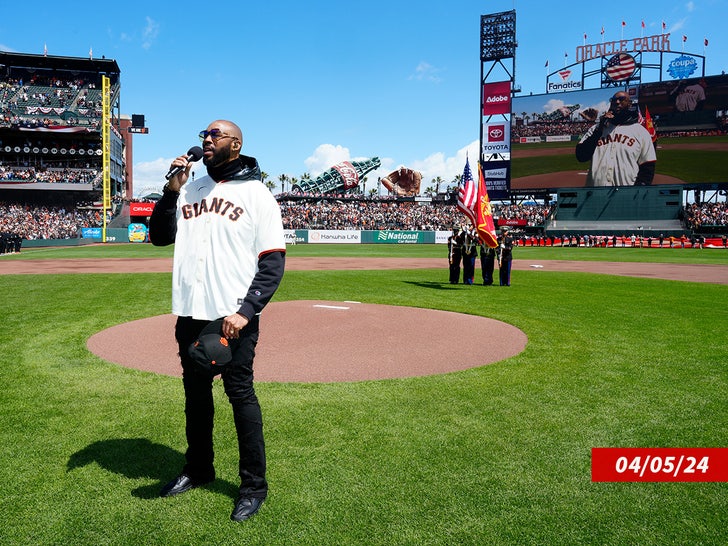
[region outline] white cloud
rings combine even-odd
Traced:
[[[683,18],[670,26],[670,28],[668,32],[672,33],[682,29],[685,25],[686,20],[687,19]]]
[[[454,156],[446,157],[444,153],[440,152],[434,153],[422,160],[416,160],[406,166],[422,173],[422,190],[431,185],[431,181],[439,176],[444,182],[444,186],[440,186],[442,190],[453,181],[456,175],[461,175],[465,165],[466,159],[470,159],[471,169],[475,170],[479,156],[479,141],[477,140],[456,151]]]
[[[695,6],[694,2],[690,1],[685,6],[687,11],[690,12],[694,11],[695,7]]]
[[[146,18],[146,25],[142,32],[142,47],[145,49],[149,49],[158,36],[160,27],[158,23],[148,16]]]
[[[438,83],[443,80],[437,75],[441,70],[433,66],[426,62],[422,61],[418,65],[415,70],[415,73],[408,79],[412,80],[427,81]]]
[[[160,192],[166,181],[164,177],[168,170],[170,165],[174,158],[159,158],[152,161],[135,163],[133,167],[133,191],[134,197],[138,197],[142,194],[146,194],[153,190]],[[193,167],[193,171],[197,168],[198,167]]]
[[[347,161],[351,160],[350,154],[350,150],[340,145],[324,144],[320,144],[314,151],[312,155],[307,158],[304,162],[307,172],[314,178],[334,165],[343,161]]]
[[[543,106],[544,112],[549,113],[553,112],[562,108],[565,106],[565,102],[560,99],[551,99]]]

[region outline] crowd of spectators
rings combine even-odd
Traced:
[[[568,135],[574,137],[583,135],[594,122],[582,121],[575,122],[569,121],[563,121],[561,122],[532,122],[528,124],[517,124],[512,127],[511,132],[511,137],[512,141],[517,142],[522,137],[541,137],[557,135]],[[728,116],[722,116],[716,119],[717,123],[715,128],[709,128],[678,130],[660,131],[659,124],[655,124],[659,137],[693,137],[716,136],[725,136],[728,132]]]
[[[525,220],[527,226],[542,226],[553,210],[551,206],[547,206],[534,204],[494,204],[492,213],[500,219],[507,220]]]
[[[53,183],[76,183],[83,184],[99,182],[100,172],[96,169],[51,168],[37,171],[32,168],[7,168],[0,165],[0,181],[17,181],[30,182]]]
[[[280,203],[284,226],[288,229],[370,230],[404,230],[447,231],[466,224],[467,220],[455,205],[438,205],[396,201],[367,199],[346,201],[334,200],[308,201],[284,201]],[[102,211],[88,203],[77,203],[75,207],[67,209],[59,206],[22,204],[0,202],[0,232],[19,234],[24,239],[65,239],[77,237],[80,229],[84,227],[99,227],[103,224]],[[497,224],[510,220],[526,220],[528,226],[542,226],[551,212],[552,207],[532,204],[505,204],[493,203],[492,212]],[[687,227],[696,231],[703,225],[728,225],[728,202],[689,204],[684,208]],[[575,246],[634,246],[634,242],[625,244],[626,236],[612,242],[609,237],[582,236],[572,235],[565,244]],[[518,236],[520,245],[549,246],[555,243],[542,235],[531,236],[523,234]]]
[[[41,118],[37,117],[19,116],[6,108],[0,110],[0,126],[5,127],[33,129],[42,128],[47,128],[57,126],[75,126],[82,125],[86,127],[96,128],[100,127],[100,120],[95,120],[87,121],[82,124],[78,118],[72,117],[67,117],[63,119],[46,117]]]
[[[43,206],[0,202],[0,232],[16,234],[27,240],[50,239],[65,239],[76,238],[80,229],[84,227],[101,227],[103,223],[102,211],[94,209],[86,209],[76,208],[68,210],[59,206]]]
[[[36,128],[40,127],[88,125],[97,126],[102,112],[101,97],[95,82],[88,82],[83,79],[63,80],[53,77],[34,76],[25,82],[22,78],[5,78],[0,84],[0,126],[11,127]],[[32,117],[41,113],[46,116]]]
[[[512,139],[516,140],[521,137],[536,136],[566,135],[577,136],[583,135],[593,123],[584,121],[573,122],[569,121],[562,121],[560,122],[541,122],[525,124],[518,124],[512,127],[511,134]]]
[[[715,226],[717,225],[724,226],[728,225],[728,202],[695,203],[689,204],[683,209],[687,227],[694,231],[699,231],[702,226]]]
[[[447,231],[466,223],[465,216],[453,205],[438,205],[387,200],[366,200],[352,201],[325,200],[319,201],[280,201],[284,227],[288,229],[376,230],[404,230]],[[495,219],[502,220],[514,219],[526,221],[526,226],[541,226],[552,209],[547,206],[506,204],[508,205],[492,204],[492,213]]]

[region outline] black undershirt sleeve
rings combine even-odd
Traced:
[[[636,186],[640,186],[651,185],[654,178],[656,165],[654,161],[640,164],[639,168],[635,183]]]
[[[153,245],[158,246],[166,246],[174,243],[176,235],[176,216],[177,200],[180,193],[169,190],[164,190],[162,196],[157,203],[156,203],[149,221],[149,238]]]
[[[285,251],[273,251],[260,256],[258,263],[258,271],[253,279],[247,294],[244,299],[242,304],[237,313],[251,320],[256,314],[260,313],[265,306],[270,300],[277,289],[283,276],[285,265]]]
[[[585,162],[591,159],[597,146],[602,131],[601,127],[597,127],[593,134],[584,141],[577,144],[575,149],[576,157],[579,162]]]

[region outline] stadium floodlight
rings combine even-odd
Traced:
[[[515,9],[511,11],[491,14],[481,16],[481,61],[491,61],[515,57],[515,51],[517,46],[516,35],[516,16]]]

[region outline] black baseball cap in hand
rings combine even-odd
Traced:
[[[222,318],[209,323],[200,333],[198,339],[189,346],[188,352],[193,361],[203,369],[215,375],[222,372],[227,365],[232,361],[232,355],[240,340],[234,339],[228,339],[222,335]]]

